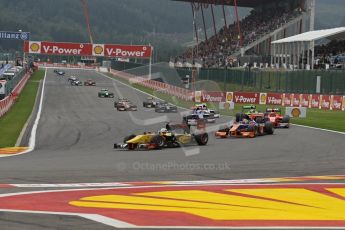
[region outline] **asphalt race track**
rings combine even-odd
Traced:
[[[345,135],[293,126],[289,129],[276,130],[274,136],[266,136],[249,139],[215,139],[212,132],[207,146],[190,146],[182,148],[151,151],[122,151],[113,149],[113,143],[122,141],[123,137],[132,133],[140,133],[146,131],[157,131],[165,125],[164,121],[181,121],[181,114],[156,114],[153,109],[142,108],[142,101],[148,96],[93,71],[66,70],[66,77],[56,76],[50,68],[46,80],[42,113],[38,128],[35,150],[26,154],[12,157],[0,158],[0,184],[77,183],[125,182],[158,181],[227,180],[234,179],[307,176],[312,175],[344,175],[345,163]],[[60,229],[111,229],[110,227],[77,217],[60,217],[36,214],[34,218],[30,218],[33,214],[4,213],[0,214],[0,229],[31,229],[53,229],[57,226],[65,226]],[[115,99],[105,98],[98,98],[97,93],[102,88],[106,88],[115,93],[115,97],[125,97],[138,104],[138,112],[117,112],[113,105]],[[76,75],[83,81],[90,78],[96,80],[97,86],[72,86],[66,81],[69,75]],[[21,188],[10,189],[0,189],[1,193],[29,191]],[[230,121],[230,118],[222,117],[217,122],[216,128],[222,123]]]

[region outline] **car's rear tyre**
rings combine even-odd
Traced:
[[[256,117],[255,121],[258,123],[263,123],[264,121],[265,120],[261,117]]]
[[[264,128],[264,132],[267,134],[273,134],[274,132],[274,127],[272,122],[266,122]]]
[[[208,141],[209,138],[207,133],[203,133],[203,134],[196,135],[195,138],[196,141],[198,145],[205,145],[209,142]]]
[[[150,144],[154,144],[157,145],[158,148],[163,148],[165,144],[165,140],[162,136],[158,135],[154,135],[156,136],[153,136],[150,142],[152,143]]]
[[[136,137],[136,135],[132,134],[130,135],[125,137],[123,141],[125,143],[130,140]]]
[[[282,120],[282,123],[289,123],[290,121],[290,116],[286,115],[285,115]]]
[[[235,117],[235,121],[238,122],[242,121],[243,120],[244,114],[242,113],[236,113]]]

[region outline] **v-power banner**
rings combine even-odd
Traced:
[[[152,53],[152,47],[148,45],[131,45],[109,44],[102,44],[80,43],[67,43],[57,42],[35,41],[27,41],[24,45],[24,52],[32,54],[57,55],[89,56],[110,57],[133,58],[150,58]]]

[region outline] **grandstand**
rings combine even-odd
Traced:
[[[171,60],[170,65],[177,67],[191,67],[193,66],[207,68],[227,68],[241,65],[242,66],[246,63],[262,63],[267,66],[273,63],[273,57],[272,42],[278,40],[291,36],[303,33],[314,29],[315,0],[292,0],[288,1],[284,0],[175,0],[189,3],[192,8],[193,20],[196,45],[186,50],[182,55]],[[216,28],[214,13],[214,7],[221,7],[223,11],[224,20],[224,25],[220,28]],[[207,32],[204,13],[207,10],[211,10],[212,16],[214,34],[210,36]],[[229,13],[225,6],[233,6],[234,11],[230,13],[235,15],[236,20],[228,25],[226,14]],[[247,16],[241,19],[238,13],[239,7],[248,7],[252,9]],[[200,26],[203,27],[204,35],[204,39],[200,39],[197,31]],[[196,16],[201,13],[202,22],[197,22]]]

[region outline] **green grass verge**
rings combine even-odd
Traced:
[[[0,120],[0,148],[5,147],[11,147],[15,146],[17,140],[21,132],[33,109],[39,85],[39,81],[44,78],[44,70],[37,70],[27,82],[16,103],[12,107]]]
[[[307,118],[292,118],[292,123],[302,125],[319,128],[327,129],[336,131],[345,132],[345,111],[329,111],[317,109],[311,109],[307,108]],[[185,101],[171,96],[158,91],[156,91],[138,84],[131,84],[126,80],[119,77],[115,77],[110,74],[108,76],[115,78],[120,81],[124,83],[161,99],[169,102],[181,107],[186,108],[190,108],[196,103],[189,101]],[[236,103],[235,108],[233,111],[220,110],[221,115],[225,115],[234,116],[238,112],[242,111],[242,105]],[[278,106],[256,105],[258,111],[265,111],[267,107],[276,107]],[[217,103],[207,103],[209,107],[217,109]],[[285,113],[285,107],[280,106],[283,113]]]

